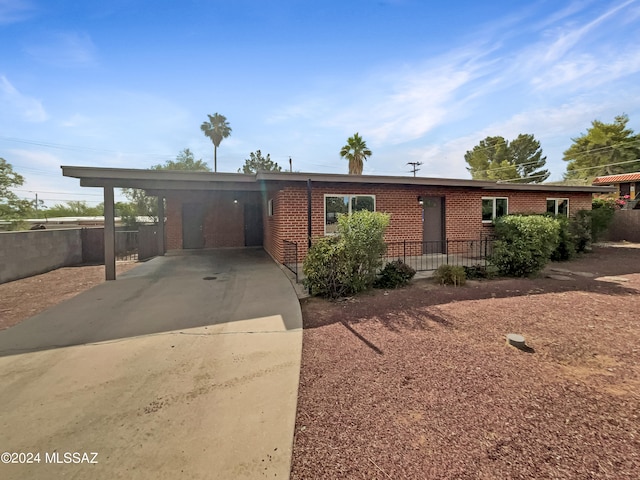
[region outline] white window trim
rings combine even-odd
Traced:
[[[508,215],[509,209],[509,198],[507,197],[482,197],[481,200],[492,200],[493,205],[492,214],[492,219],[490,220],[482,220],[483,225],[484,224],[491,224],[496,218],[496,200],[498,199],[502,199],[506,200],[507,204],[506,212],[505,215]],[[482,214],[482,208],[481,210],[481,216]]]
[[[327,224],[326,223],[326,201],[327,197],[349,197],[348,206],[348,214],[351,214],[351,203],[352,197],[365,196],[373,198],[374,210],[375,213],[377,207],[376,194],[348,194],[338,193],[326,194],[325,192],[323,200],[323,227],[325,236],[330,236],[335,235],[335,233],[326,231]]]
[[[570,209],[570,203],[569,198],[563,197],[565,198],[558,197],[554,197],[556,198],[548,198],[545,200],[550,201],[554,201],[555,203],[555,209],[554,215],[558,215],[558,211],[559,203],[566,200],[567,204],[567,212],[566,216],[569,217]]]
[[[273,210],[273,199],[271,198],[269,199],[268,200],[268,206],[267,204],[268,215],[269,217],[273,216],[274,211]]]

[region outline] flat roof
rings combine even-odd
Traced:
[[[260,172],[256,174],[202,172],[184,171],[108,168],[73,166],[61,166],[64,176],[80,179],[81,186],[94,187],[103,187],[136,188],[152,190],[259,190],[262,183],[270,182],[279,183],[305,183],[309,180],[315,183],[347,183],[356,184],[461,187],[493,190],[541,191],[597,193],[614,191],[612,187],[604,186],[584,186],[557,184],[521,184],[479,180],[426,177],[330,174],[295,172]]]

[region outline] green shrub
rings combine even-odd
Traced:
[[[339,215],[337,233],[334,237],[320,239],[311,248],[303,264],[303,271],[306,277],[304,283],[312,294],[322,296],[335,298],[354,294],[372,287],[376,277],[376,273],[382,264],[382,256],[386,249],[384,233],[389,223],[389,215],[380,213],[359,210],[351,215]]]
[[[493,246],[493,251],[489,261],[496,266],[500,274],[510,276],[528,276],[539,272],[548,262],[558,243],[560,226],[553,218],[540,215],[508,215],[495,220],[495,234],[497,238]]]
[[[569,229],[572,236],[573,236],[575,249],[578,254],[584,252],[590,247],[592,238],[591,233],[591,228],[592,222],[591,215],[591,211],[581,210],[576,212],[575,216],[570,218],[569,223]]]
[[[466,276],[464,268],[462,266],[442,265],[435,270],[433,277],[438,283],[445,285],[449,285],[460,286],[465,284],[466,280]]]
[[[554,261],[567,261],[575,257],[576,252],[575,239],[571,231],[570,224],[570,220],[565,216],[558,216],[553,217],[559,226],[558,239],[557,245],[550,258]]]
[[[375,288],[395,288],[406,285],[414,276],[417,272],[410,266],[399,259],[388,263],[385,266],[380,272],[374,284]]]
[[[594,198],[592,202],[591,219],[591,233],[593,241],[599,241],[607,231],[613,219],[616,210],[620,207],[614,198]]]
[[[340,242],[338,237],[320,238],[311,248],[303,263],[303,271],[306,277],[303,282],[311,294],[326,297],[338,297],[347,295],[351,292],[348,283],[348,275],[345,269],[345,248],[344,244]]]
[[[464,271],[466,279],[487,279],[493,277],[493,273],[490,269],[485,266],[480,264],[468,266],[463,266]]]

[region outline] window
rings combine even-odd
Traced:
[[[554,215],[558,215],[569,216],[569,200],[565,198],[548,198],[547,201],[547,212]]]
[[[268,202],[268,216],[273,216],[273,199],[269,199]]]
[[[497,218],[508,214],[508,198],[492,197],[482,197],[482,222],[487,223],[491,222]]]
[[[325,195],[325,235],[336,233],[338,217],[341,214],[350,214],[354,212],[364,210],[375,212],[375,196],[369,195]]]

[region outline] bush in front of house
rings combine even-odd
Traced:
[[[464,267],[460,266],[447,265],[441,265],[434,271],[433,278],[439,283],[445,285],[449,285],[460,286],[465,284],[466,280],[466,275]]]
[[[590,248],[592,239],[592,225],[591,212],[587,210],[581,210],[576,212],[575,216],[570,218],[569,223],[569,230],[574,239],[575,248],[577,253],[582,253],[586,251]]]
[[[559,228],[558,235],[558,242],[556,247],[550,257],[552,261],[568,261],[575,257],[576,253],[576,242],[571,230],[571,221],[565,216],[552,217],[557,223]]]
[[[313,295],[335,298],[354,294],[371,288],[376,278],[376,273],[382,265],[382,256],[386,250],[384,239],[384,233],[389,224],[390,216],[387,214],[362,210],[349,215],[339,215],[338,220],[337,232],[335,236],[318,240],[311,248],[302,266],[305,277],[304,284]]]
[[[416,272],[411,266],[399,259],[387,263],[383,269],[379,273],[374,283],[374,287],[379,288],[397,288],[406,285],[415,276]]]
[[[466,279],[470,280],[479,279],[489,279],[493,277],[495,272],[486,266],[481,264],[474,264],[476,265],[464,266],[463,267]]]
[[[520,277],[533,275],[541,271],[548,262],[559,241],[559,223],[553,218],[540,215],[509,215],[496,219],[495,230],[496,239],[490,259],[491,263],[496,266],[501,275]]]
[[[616,210],[618,210],[621,206],[618,200],[612,197],[607,197],[603,198],[595,198],[592,200],[591,221],[591,234],[594,242],[599,241],[607,231],[613,219]]]
[[[346,269],[345,252],[344,244],[340,242],[338,237],[321,238],[311,247],[303,263],[303,271],[306,277],[303,282],[306,288],[308,288],[310,293],[317,296],[330,297],[336,298],[342,296],[348,295],[350,291]]]

